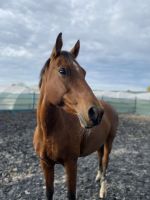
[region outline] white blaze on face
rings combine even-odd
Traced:
[[[74,65],[76,70],[79,71],[80,71],[79,67],[76,62],[73,61],[73,65]]]

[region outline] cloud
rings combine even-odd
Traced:
[[[18,49],[14,49],[10,47],[6,47],[2,49],[0,53],[0,56],[9,57],[13,57],[11,58],[16,57],[22,57],[27,58],[31,56],[31,53],[24,48],[22,47],[18,47]]]
[[[7,75],[7,81],[13,81],[38,82],[38,74],[43,64],[49,55],[53,46],[57,34],[62,31],[64,40],[64,49],[70,49],[79,38],[81,42],[81,51],[78,59],[79,63],[86,68],[88,76],[87,77],[93,87],[110,86],[110,88],[117,87],[129,88],[133,87],[144,88],[149,84],[148,76],[150,72],[150,58],[149,54],[150,50],[150,2],[146,0],[125,1],[113,0],[97,0],[93,1],[83,0],[85,1],[73,0],[69,1],[65,0],[60,1],[54,0],[45,0],[37,2],[30,0],[5,0],[1,0],[0,5],[0,70],[1,78],[0,82],[5,82]],[[6,69],[3,70],[4,65]]]

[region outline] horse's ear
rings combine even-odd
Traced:
[[[70,51],[74,58],[76,58],[78,55],[80,48],[80,41],[78,40],[75,45],[71,50],[72,51]]]
[[[50,58],[53,58],[59,55],[61,51],[61,49],[63,45],[62,37],[62,33],[59,33],[57,37],[56,42],[55,44],[52,52]]]

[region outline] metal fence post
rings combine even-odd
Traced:
[[[35,103],[35,91],[33,94],[33,103],[32,108],[34,111]]]
[[[135,103],[134,108],[134,112],[136,115],[137,103],[137,97],[135,97]]]

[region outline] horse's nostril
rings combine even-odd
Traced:
[[[94,107],[92,107],[88,110],[88,114],[89,118],[93,123],[95,125],[97,125],[101,120],[104,113],[104,111],[102,110],[97,109],[99,108],[92,106]]]
[[[98,113],[99,115],[98,110],[96,107],[91,107],[88,112],[89,118],[93,121],[95,121],[98,117]]]

